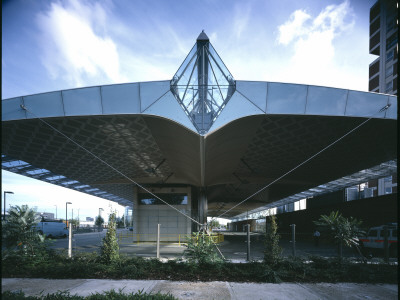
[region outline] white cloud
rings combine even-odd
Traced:
[[[111,38],[105,34],[106,14],[105,10],[97,3],[93,6],[80,4],[79,2],[72,0],[64,7],[60,4],[56,3],[52,3],[48,12],[44,14],[40,14],[37,19],[43,35],[43,55],[42,60],[53,79],[60,77],[67,80],[72,84],[80,86],[87,84],[87,80],[97,80],[102,79],[112,83],[120,82],[124,80],[120,73],[120,68],[119,57],[116,45]]]
[[[293,41],[295,42],[301,39],[303,40],[307,40],[309,36],[317,32],[321,33],[325,33],[329,32],[332,33],[331,40],[336,36],[347,30],[351,30],[354,24],[353,15],[352,10],[348,1],[345,1],[339,5],[332,5],[328,6],[316,17],[312,20],[311,16],[303,10],[297,10],[291,14],[289,20],[282,25],[278,26],[279,35],[278,40],[279,44],[287,45]],[[349,22],[346,18],[350,17]],[[306,22],[311,21],[313,22]]]
[[[233,32],[236,36],[236,38],[240,38],[242,34],[246,29],[248,25],[251,14],[251,7],[249,3],[243,2],[239,4],[241,5],[236,5],[235,8],[235,16],[231,19],[233,19],[233,25],[232,30]]]
[[[279,33],[278,42],[285,45],[289,44],[293,39],[304,34],[306,30],[305,26],[304,28],[304,23],[312,17],[304,11],[302,10],[296,10],[290,17],[289,21],[286,22],[282,25],[278,27]]]
[[[324,85],[333,87],[350,88],[365,86],[365,78],[360,78],[358,74],[351,70],[351,66],[345,65],[340,62],[340,58],[336,54],[335,44],[342,35],[350,34],[355,24],[353,11],[348,1],[345,1],[338,5],[330,5],[326,7],[315,17],[314,17],[302,10],[298,10],[291,14],[289,20],[282,25],[278,27],[279,34],[277,40],[278,44],[290,49],[290,55],[282,65],[275,78],[282,81],[307,84]]]

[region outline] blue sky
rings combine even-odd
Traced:
[[[366,91],[368,87],[368,66],[376,57],[368,54],[369,9],[376,1],[366,0],[348,1],[320,0],[309,1],[213,0],[165,1],[161,0],[53,1],[13,0],[2,2],[2,99],[44,92],[87,86],[132,82],[171,79],[190,50],[200,32],[204,29],[214,47],[235,79],[310,84]],[[98,207],[107,206],[109,201],[88,205],[99,199],[61,188],[40,182],[41,196],[20,192],[24,187],[34,185],[35,180],[30,180],[2,171],[3,190],[12,190],[16,193],[6,197],[17,204],[26,201],[42,210],[56,211],[52,201],[71,192],[79,204],[81,217],[97,215]],[[41,200],[44,194],[51,195],[47,200]],[[87,203],[88,209],[83,209],[83,203]],[[58,206],[66,205],[63,199]]]

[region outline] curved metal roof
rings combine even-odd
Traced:
[[[115,201],[123,205],[130,205],[133,198],[133,184],[128,178],[145,185],[187,185],[206,187],[209,215],[217,216],[319,151],[370,118],[368,122],[336,144],[244,204],[231,210],[225,217],[232,217],[249,210],[256,209],[344,177],[395,159],[397,154],[397,102],[395,96],[316,86],[271,82],[235,81],[207,39],[200,39],[171,81],[144,82],[88,87],[12,98],[2,100],[2,168],[14,172]],[[74,144],[79,144],[114,168],[111,168]]]
[[[324,87],[278,83],[237,81],[235,92],[207,134],[200,134],[170,91],[170,81],[161,81],[103,86],[53,92],[2,100],[2,163],[4,169],[71,188],[128,205],[133,198],[133,184],[96,160],[38,119],[41,118],[140,184],[187,184],[207,187],[210,215],[217,215],[279,176],[371,116],[374,118],[341,143],[237,209],[231,211],[228,217],[256,208],[342,177],[396,158],[397,101],[394,96],[337,89]],[[201,158],[200,146],[204,144],[204,162]],[[386,111],[378,112],[386,104],[392,104]],[[22,103],[29,111],[21,109]]]
[[[165,118],[180,124],[192,131],[198,133],[196,129],[170,90],[170,81],[158,81],[109,85],[74,89],[11,98],[2,100],[2,121],[30,119],[37,117],[45,118],[60,117],[112,115],[152,115]],[[303,115],[355,117],[367,118],[372,116],[373,118],[397,120],[397,100],[395,96],[389,95],[325,87],[284,83],[247,81],[236,81],[236,90],[232,97],[216,120],[209,132],[213,131],[239,118],[254,115]],[[30,114],[20,107],[21,103],[36,115]],[[378,113],[387,104],[391,105],[388,109]]]

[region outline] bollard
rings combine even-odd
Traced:
[[[157,227],[157,259],[161,258],[160,257],[160,225],[162,224],[158,224]]]
[[[68,257],[71,258],[72,256],[72,225],[70,222],[69,227],[69,236],[68,251]]]
[[[291,226],[292,232],[292,254],[295,258],[296,254],[295,235],[295,227],[296,225],[294,224],[289,225]]]
[[[247,261],[250,261],[250,224],[247,224]]]
[[[383,229],[384,239],[384,260],[387,264],[389,261],[389,253],[388,236],[388,227],[386,226],[385,225]]]

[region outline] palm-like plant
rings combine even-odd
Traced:
[[[343,244],[349,247],[355,247],[358,252],[361,253],[359,247],[359,236],[365,235],[364,231],[360,229],[362,222],[361,220],[358,220],[352,217],[348,218],[343,217],[338,211],[334,211],[327,215],[321,215],[319,220],[314,222],[316,225],[326,229],[331,236],[338,245],[339,257],[342,258],[343,251],[342,248]]]
[[[8,248],[14,248],[25,249],[29,248],[33,254],[33,252],[35,243],[41,242],[44,240],[44,236],[40,235],[37,230],[36,225],[40,221],[40,217],[36,215],[35,211],[31,209],[26,205],[20,206],[12,206],[9,211],[9,215],[6,221],[3,221],[2,236],[4,244]]]

